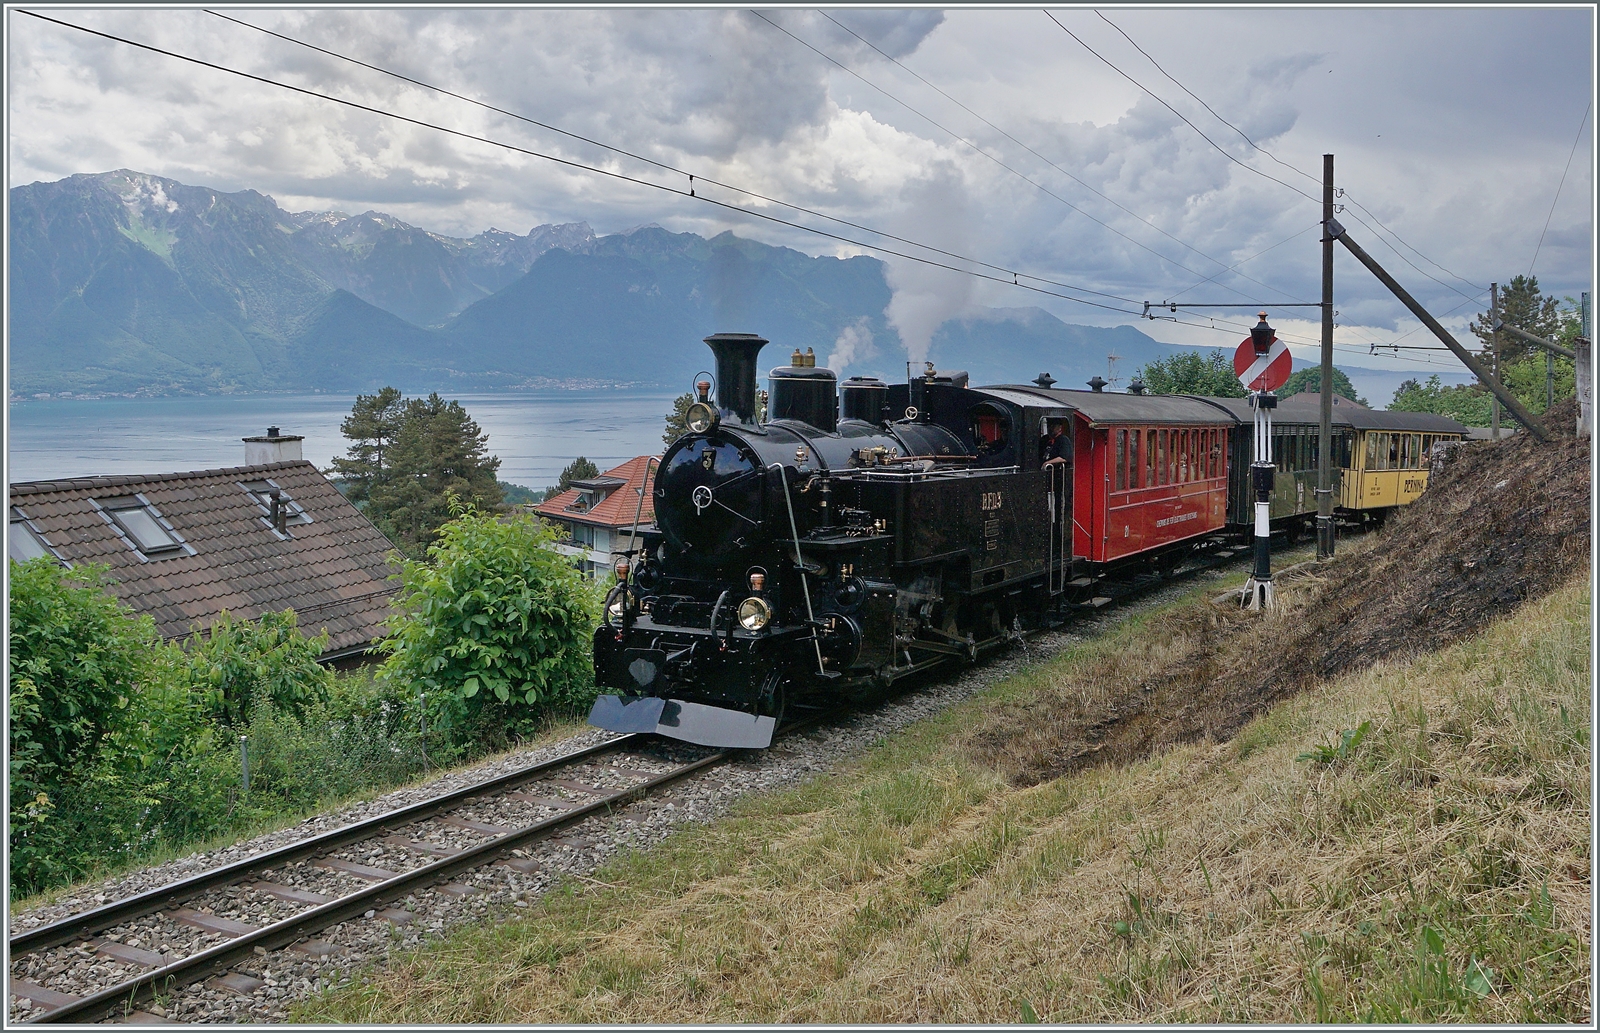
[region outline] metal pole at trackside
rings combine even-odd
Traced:
[[[1333,236],[1398,298],[1495,396],[1538,441],[1548,442],[1551,436],[1541,422],[1488,370],[1469,352],[1380,265],[1368,253],[1352,240],[1335,218],[1329,222]]]
[[[1335,527],[1333,517],[1332,478],[1332,444],[1331,423],[1333,380],[1333,238],[1328,224],[1333,220],[1334,197],[1333,174],[1334,155],[1325,153],[1323,161],[1322,313],[1320,407],[1318,446],[1316,541],[1318,560],[1331,559],[1335,552]]]

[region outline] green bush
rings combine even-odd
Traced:
[[[10,566],[10,891],[14,897],[87,876],[168,848],[244,831],[360,791],[392,786],[465,751],[422,741],[421,716],[394,687],[360,676],[340,678],[314,662],[324,643],[301,634],[291,612],[265,615],[256,622],[224,618],[208,636],[191,636],[187,650],[161,642],[148,618],[137,618],[104,591],[105,569],[87,567],[64,571],[51,559]],[[247,734],[253,782],[248,797],[242,791],[238,734]]]
[[[327,645],[327,634],[309,640],[299,631],[294,610],[263,613],[257,620],[235,620],[226,610],[205,634],[195,630],[185,645],[187,681],[196,690],[204,693],[215,714],[229,725],[242,724],[258,703],[269,700],[279,709],[300,718],[312,705],[326,701],[336,676],[316,661]]]
[[[455,742],[494,740],[528,733],[550,709],[586,704],[594,695],[590,649],[600,601],[596,587],[550,546],[555,533],[532,516],[499,517],[453,501],[454,518],[440,528],[438,543],[428,549],[428,561],[406,561],[385,648],[391,654],[381,668],[382,677],[424,695],[429,719],[447,729]]]
[[[151,619],[137,619],[103,590],[108,568],[103,565],[85,565],[67,570],[46,556],[20,564],[10,560],[9,681],[14,693],[27,692],[29,701],[19,710],[14,706],[11,722],[13,764],[19,752],[34,758],[33,763],[54,768],[71,764],[123,718],[123,711],[161,647]]]

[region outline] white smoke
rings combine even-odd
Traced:
[[[885,276],[893,294],[884,315],[898,333],[912,363],[919,364],[928,358],[932,336],[946,320],[959,316],[970,307],[975,281],[972,277],[930,265],[901,259],[888,259]],[[909,184],[901,191],[905,206],[894,221],[904,224],[895,230],[905,236],[924,240],[957,253],[970,253],[973,222],[966,186],[959,170],[946,161],[933,165],[927,177]],[[950,260],[937,254],[928,256],[944,263]]]
[[[826,362],[827,367],[839,374],[852,363],[870,358],[876,353],[868,317],[862,316],[844,328],[836,339]]]

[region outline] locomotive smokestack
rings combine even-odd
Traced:
[[[742,423],[755,424],[757,377],[757,354],[769,341],[757,335],[744,333],[718,333],[703,339],[714,353],[717,369],[717,401],[720,408],[734,414]]]

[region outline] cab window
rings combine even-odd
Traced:
[[[1008,414],[993,405],[983,404],[975,407],[971,412],[971,432],[975,448],[979,455],[992,455],[1004,449],[1009,443],[1010,420]]]

